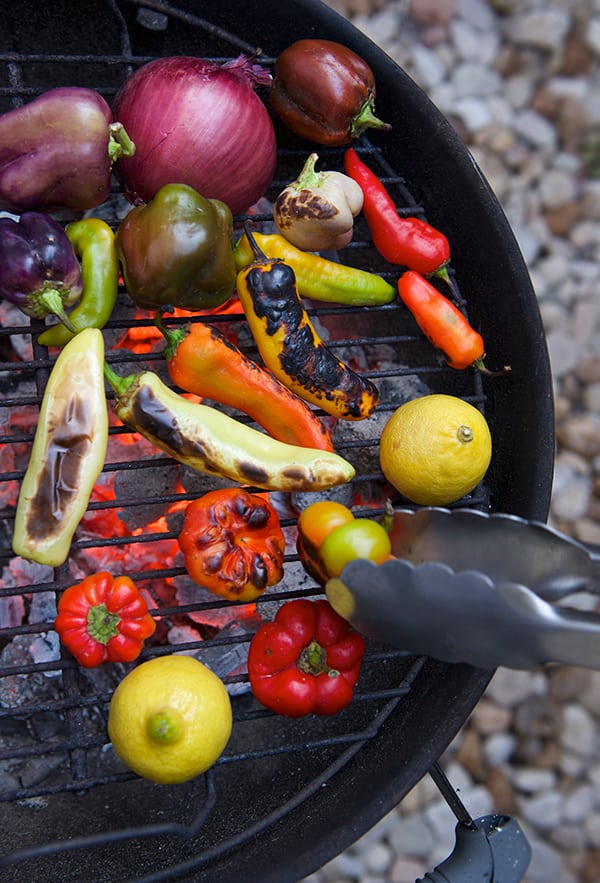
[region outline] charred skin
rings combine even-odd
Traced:
[[[115,398],[115,412],[122,422],[179,462],[201,472],[230,479],[244,485],[252,485],[266,490],[295,491],[320,490],[347,482],[355,475],[352,465],[335,453],[283,443],[232,418],[212,407],[190,402],[173,391],[153,372],[141,372],[126,391]]]
[[[238,293],[260,354],[266,365],[276,377],[298,395],[333,416],[347,420],[360,420],[370,416],[379,401],[379,393],[375,385],[355,372],[331,352],[319,337],[303,305],[296,286],[294,271],[288,264],[278,260],[256,262],[238,275]]]

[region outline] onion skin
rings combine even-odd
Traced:
[[[126,198],[134,204],[149,202],[164,185],[172,183],[186,184],[208,199],[217,199],[227,204],[233,214],[244,212],[262,196],[273,178],[276,162],[275,132],[268,110],[254,90],[256,82],[270,82],[270,74],[243,56],[227,65],[218,65],[206,59],[187,56],[175,56],[151,61],[134,72],[117,93],[113,106],[113,116],[122,122],[136,146],[135,155],[118,161],[116,167]]]
[[[101,95],[94,90],[78,87],[59,87],[48,91],[26,104],[0,115],[0,209],[17,215],[27,211],[49,211],[62,208],[80,211],[96,207],[109,196],[114,144],[112,138],[113,119],[110,107]]]
[[[347,47],[334,41],[315,39],[302,39],[293,43],[280,53],[276,60],[274,79],[269,98],[272,110],[292,132],[309,141],[325,146],[342,146],[359,137],[364,129],[390,130],[390,125],[379,120],[374,114],[376,87],[373,73],[369,65],[359,56]]]

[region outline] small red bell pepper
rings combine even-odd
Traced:
[[[324,600],[295,599],[279,608],[274,620],[261,626],[251,641],[248,658],[248,671],[251,688],[256,699],[266,707],[280,715],[293,718],[314,714],[326,716],[338,713],[351,702],[354,687],[358,679],[365,647],[364,639]]]
[[[54,626],[63,644],[84,668],[92,668],[104,662],[131,662],[139,656],[145,640],[155,632],[156,624],[141,593],[131,579],[126,576],[113,577],[110,573],[102,571],[88,576],[81,583],[68,587],[60,598]]]

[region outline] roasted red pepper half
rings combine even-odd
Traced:
[[[87,577],[81,582],[66,589],[59,600],[58,611],[54,626],[63,644],[84,668],[93,668],[104,662],[131,662],[139,656],[146,639],[154,633],[156,624],[141,593],[132,580],[126,576],[113,577],[109,572],[101,571]]]
[[[363,191],[363,213],[369,227],[375,247],[384,258],[392,264],[401,265],[426,275],[436,275],[448,281],[447,265],[450,260],[450,248],[448,240],[443,233],[418,217],[403,217],[399,215],[394,202],[386,187],[373,171],[361,160],[354,148],[347,148],[344,155],[344,166],[346,174],[360,185]]]
[[[236,487],[211,491],[189,504],[185,511],[183,526],[178,539],[188,573],[195,583],[228,600],[250,601],[262,594],[266,588],[279,582],[283,576],[285,541],[277,513],[267,498]]]
[[[337,714],[351,702],[354,687],[358,679],[365,648],[364,639],[324,600],[297,599],[285,603],[277,612],[273,621],[261,626],[251,641],[248,658],[248,673],[253,694],[261,704],[280,715],[293,718],[314,714],[326,716]]]

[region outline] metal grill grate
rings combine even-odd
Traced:
[[[15,573],[9,569],[15,491],[25,471],[22,462],[36,426],[31,417],[39,405],[54,358],[35,341],[44,324],[13,312],[10,324],[0,328],[1,495],[5,505],[0,514],[7,535],[2,554],[4,577],[0,600],[5,609],[25,595],[23,622],[0,628],[0,764],[2,768],[0,800],[13,803],[18,817],[56,795],[97,797],[94,807],[102,804],[106,787],[129,788],[147,801],[143,812],[115,820],[96,819],[85,829],[78,823],[63,837],[62,824],[48,823],[48,844],[23,837],[23,851],[5,859],[7,863],[136,838],[174,838],[189,841],[191,854],[144,879],[207,865],[311,800],[384,727],[392,714],[402,715],[413,684],[427,663],[381,647],[369,646],[353,706],[334,720],[286,721],[268,713],[252,700],[244,671],[219,672],[233,694],[234,735],[220,762],[195,785],[184,805],[174,799],[165,811],[153,812],[150,788],[118,765],[107,745],[105,721],[112,690],[127,668],[115,665],[108,672],[85,674],[67,654],[52,658],[50,604],[90,557],[119,556],[124,571],[159,600],[153,615],[165,627],[191,614],[208,615],[195,640],[172,645],[160,628],[140,659],[177,651],[194,652],[211,666],[237,649],[246,650],[253,631],[229,629],[233,605],[228,604],[225,625],[209,618],[226,608],[213,596],[188,604],[163,604],[164,586],[186,575],[180,560],[156,561],[178,536],[178,511],[159,528],[98,537],[79,531],[68,563],[51,573],[45,571],[11,586]],[[484,394],[478,372],[452,372],[424,339],[400,302],[383,307],[357,308],[311,304],[309,312],[327,336],[330,347],[379,385],[382,403],[363,427],[335,427],[336,450],[357,466],[353,485],[355,514],[380,514],[388,491],[377,466],[377,444],[383,421],[406,397],[427,392],[449,392],[484,408]],[[134,51],[131,33],[135,4],[106,2],[99,14],[111,39],[97,55],[68,54],[68,34],[61,55],[5,51],[0,56],[0,101],[5,111],[57,84],[90,85],[110,100],[124,75],[153,56]],[[94,499],[88,513],[135,521],[140,513],[163,511],[199,496],[196,479],[163,455],[148,451],[131,461],[108,460],[103,473],[122,488],[113,499]],[[159,17],[152,20],[165,31],[186,27],[185,47],[220,61],[241,51],[255,51],[241,39],[189,13],[160,4],[148,4]],[[163,361],[160,344],[138,354],[120,344],[125,330],[151,326],[151,317],[132,313],[130,304],[117,311],[106,327],[107,359],[122,375],[146,365],[160,372]],[[266,617],[282,601],[295,597],[316,597],[321,591],[307,579],[292,548],[296,517],[291,513],[281,521],[290,538],[284,582],[267,591],[256,604]],[[426,215],[406,180],[391,168],[377,148],[364,138],[356,148],[379,173],[394,196],[400,213]],[[380,272],[394,282],[397,275],[374,251],[364,221],[358,220],[354,241],[343,253],[343,262]],[[270,200],[300,171],[307,149],[286,136],[278,157],[276,176],[266,196]],[[294,782],[289,798],[260,812],[247,794],[266,789],[273,775],[288,775]],[[251,356],[257,357],[240,309],[208,318],[235,330]],[[151,480],[169,470],[177,472],[178,489],[157,489]],[[326,167],[343,169],[341,150],[320,150]],[[267,210],[249,217],[257,229],[267,229],[271,216]],[[482,486],[469,499],[469,506],[486,506],[487,490]],[[117,425],[110,430],[113,441],[129,432]],[[214,807],[223,803],[225,819],[214,821]],[[140,489],[131,495],[129,474]],[[303,771],[297,757],[310,758]],[[269,66],[275,59],[262,56],[261,62]],[[235,218],[238,232],[245,218]],[[169,319],[173,326],[189,320]],[[117,216],[106,217],[116,227]],[[122,289],[119,302],[128,303]]]

